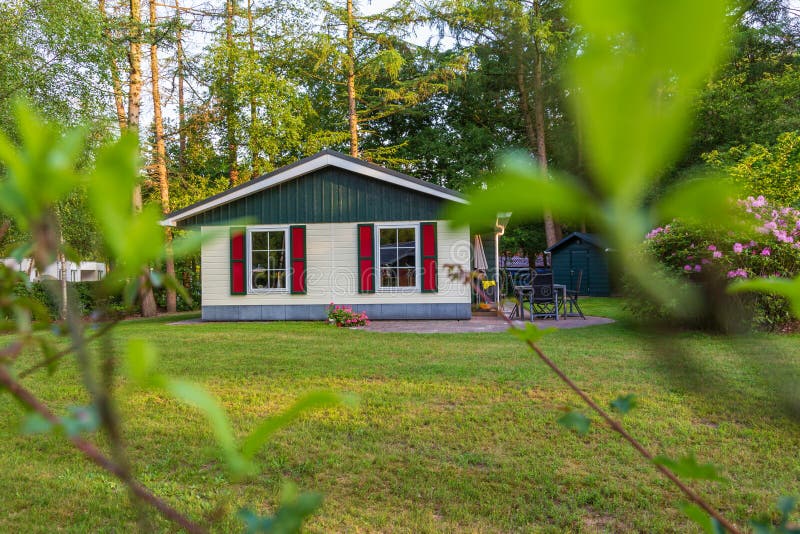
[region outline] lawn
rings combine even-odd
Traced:
[[[583,438],[555,424],[563,409],[581,405],[518,341],[506,334],[414,335],[338,330],[319,323],[265,323],[169,325],[163,320],[122,323],[114,335],[119,348],[127,337],[145,337],[160,347],[163,371],[204,384],[223,402],[241,436],[262,417],[286,407],[302,393],[324,387],[359,395],[358,407],[328,409],[309,414],[278,434],[257,457],[264,471],[254,480],[229,484],[206,425],[198,413],[157,394],[140,392],[121,379],[118,392],[126,423],[126,439],[140,480],[196,519],[222,510],[230,512],[220,532],[240,528],[232,512],[247,504],[265,513],[275,505],[284,480],[324,493],[326,503],[307,525],[312,532],[506,532],[510,531],[577,532],[686,532],[694,529],[677,508],[682,496],[616,436],[598,423]],[[800,366],[800,336],[762,336],[737,340],[692,332],[661,338],[638,334],[624,323],[555,332],[542,342],[543,348],[596,399],[604,404],[624,393],[636,393],[640,405],[623,418],[628,429],[655,452],[678,456],[694,451],[699,461],[717,464],[728,481],[694,484],[710,501],[738,523],[772,509],[779,495],[800,493],[800,424],[788,415],[776,392],[781,387],[796,387]],[[136,517],[119,482],[81,459],[64,440],[51,436],[19,436],[21,412],[6,394],[0,397],[0,489],[0,531],[126,531],[135,528]],[[43,373],[26,379],[26,384],[59,410],[75,403],[80,389],[73,366],[67,364],[52,378]],[[590,298],[586,310],[624,318],[616,300]],[[701,379],[674,350],[678,346],[695,351],[707,373]],[[34,355],[26,355],[19,367],[32,363]],[[172,530],[156,519],[154,529]],[[761,370],[782,368],[777,377]]]

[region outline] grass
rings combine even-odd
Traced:
[[[554,423],[565,408],[582,406],[520,343],[506,334],[414,335],[341,330],[316,323],[266,323],[169,325],[163,320],[125,322],[115,332],[115,345],[121,348],[128,337],[147,337],[160,348],[162,370],[203,384],[223,402],[239,435],[243,435],[263,417],[285,408],[303,392],[323,388],[356,393],[361,398],[358,407],[329,409],[309,414],[275,436],[257,457],[263,470],[255,479],[231,484],[219,459],[208,427],[196,412],[160,395],[138,391],[121,379],[117,392],[126,422],[126,440],[140,480],[196,519],[226,512],[218,531],[239,530],[234,511],[246,505],[266,514],[277,502],[284,481],[325,494],[325,504],[307,525],[309,531],[479,532],[539,531],[546,532],[686,532],[694,529],[677,508],[682,496],[617,437],[599,423],[583,438]],[[627,427],[655,452],[678,456],[694,451],[699,461],[716,463],[729,482],[694,484],[713,504],[741,525],[749,518],[770,511],[781,494],[800,494],[800,426],[776,392],[796,385],[800,367],[800,336],[760,336],[740,340],[689,332],[666,339],[637,333],[623,321],[616,324],[555,332],[541,346],[602,405],[624,393],[636,393],[640,406],[623,418]],[[79,457],[63,439],[51,435],[20,436],[21,408],[6,395],[0,397],[0,531],[129,531],[137,526],[123,486]],[[59,410],[85,401],[73,366],[67,363],[52,378],[43,373],[25,380],[29,387]],[[588,298],[585,311],[625,318],[616,300]],[[678,347],[696,353],[694,361],[676,354]],[[171,530],[170,526],[155,518],[154,530]],[[21,360],[20,369],[35,361],[32,353]]]

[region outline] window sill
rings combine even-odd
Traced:
[[[421,290],[418,288],[386,287],[378,287],[376,290],[377,293],[384,293],[391,294],[389,293],[408,294],[412,294],[421,293]]]

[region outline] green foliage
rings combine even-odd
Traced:
[[[706,534],[725,534],[725,530],[716,519],[711,517],[701,508],[695,504],[683,504],[680,509],[695,523],[701,527]]]
[[[22,97],[33,103],[47,117],[68,124],[91,123],[99,132],[104,129],[102,124],[109,115],[106,90],[109,56],[102,34],[100,16],[95,4],[79,0],[41,0],[33,4],[19,0],[11,0],[0,4],[0,27],[4,28],[0,36],[0,131],[12,132],[15,121],[12,102]]]
[[[557,422],[562,426],[576,432],[580,435],[584,435],[588,433],[591,424],[591,420],[583,414],[577,411],[573,410],[560,417]]]
[[[529,343],[536,343],[539,341],[545,336],[552,333],[557,329],[553,328],[541,328],[531,323],[526,323],[524,328],[519,328],[513,327],[509,329],[509,333],[521,340],[521,341]]]
[[[249,509],[243,509],[239,511],[239,517],[245,522],[245,533],[250,534],[289,534],[301,531],[302,522],[322,505],[323,497],[319,494],[310,492],[298,494],[296,486],[287,482],[284,487],[280,505],[274,515],[267,517],[260,517]]]
[[[800,534],[800,527],[789,525],[790,516],[797,504],[797,499],[790,496],[782,496],[778,501],[778,510],[780,514],[777,526],[765,521],[750,521],[755,534]]]
[[[68,408],[69,415],[60,417],[57,425],[55,425],[38,413],[30,413],[24,420],[22,424],[21,432],[26,435],[48,433],[56,430],[61,432],[68,437],[75,437],[83,433],[88,433],[95,432],[100,426],[100,416],[95,406],[72,406]]]
[[[661,455],[654,458],[653,462],[658,465],[664,466],[680,477],[691,479],[721,481],[726,480],[719,475],[715,466],[711,464],[698,464],[694,455],[690,455],[677,460]]]
[[[712,168],[720,170],[731,176],[741,187],[745,194],[756,197],[760,195],[782,205],[800,207],[800,182],[797,178],[800,173],[800,132],[787,132],[780,135],[774,143],[769,145],[756,144],[735,146],[724,152],[716,150],[702,156]]]
[[[628,395],[621,396],[610,402],[610,406],[617,411],[622,414],[627,414],[631,410],[637,406],[637,402],[635,394],[626,394]]]

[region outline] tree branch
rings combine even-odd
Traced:
[[[635,438],[625,430],[621,423],[614,419],[574,382],[532,341],[526,339],[526,343],[549,368],[571,389],[616,432],[624,438],[633,448],[654,465],[657,469],[680,489],[690,500],[694,502],[720,523],[724,528],[733,534],[741,534],[740,530],[723,516],[691,488],[680,480],[674,473],[664,466],[653,462],[655,456],[648,450]],[[512,329],[521,330],[515,326],[513,322],[498,304],[498,314],[509,324]]]
[[[162,516],[178,525],[191,534],[197,534],[206,533],[205,529],[173,508],[137,481],[129,478],[125,479],[125,474],[121,468],[108,458],[90,442],[78,436],[71,436],[70,440],[79,451],[93,463],[112,474],[124,482],[135,496],[144,502],[158,510]],[[0,385],[6,388],[17,400],[43,417],[54,425],[60,425],[60,419],[34,395],[15,380],[8,371],[7,367],[0,365]]]

